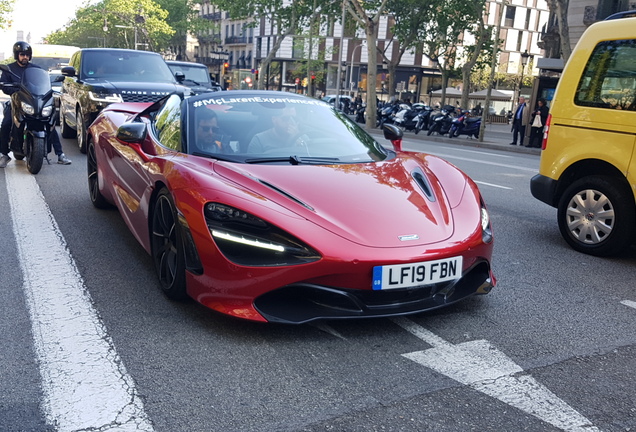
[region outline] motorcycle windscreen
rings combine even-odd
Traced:
[[[48,72],[42,69],[34,67],[29,67],[24,72],[22,83],[27,90],[34,96],[42,96],[51,90],[50,78]]]

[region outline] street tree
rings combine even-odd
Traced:
[[[318,16],[318,11],[326,12],[325,6],[331,2],[324,0],[317,2],[303,0],[210,0],[213,4],[217,5],[220,9],[228,12],[232,19],[239,20],[251,20],[246,26],[256,26],[262,19],[271,22],[274,32],[277,36],[273,44],[260,64],[257,88],[264,88],[265,80],[269,74],[267,72],[278,50],[281,46],[285,38],[298,35],[300,29],[309,23],[313,16]],[[264,48],[256,46],[257,50]]]
[[[570,42],[568,18],[567,19],[569,4],[569,0],[547,0],[547,4],[550,12],[556,16],[557,20],[561,55],[563,59],[564,63],[566,63],[572,53],[572,49]]]
[[[377,48],[378,29],[381,16],[386,13],[386,9],[388,0],[343,0],[346,9],[356,22],[365,32],[368,61],[367,73],[366,112],[366,126],[368,129],[376,127],[377,116],[376,107],[377,109],[376,100],[377,95],[376,86],[378,57]]]
[[[435,18],[433,8],[429,7],[431,0],[390,0],[387,5],[387,11],[391,15],[393,22],[390,30],[393,38],[397,39],[397,49],[393,50],[393,55],[388,59],[386,53],[392,42],[391,40],[386,49],[382,52],[382,56],[388,64],[389,89],[389,98],[394,98],[396,86],[395,84],[397,67],[400,63],[403,56],[408,50],[415,50],[421,45],[418,39],[418,28],[428,21]]]
[[[5,29],[10,21],[10,14],[13,10],[14,0],[0,0],[0,29]]]
[[[424,54],[436,65],[442,75],[442,104],[445,104],[446,89],[450,75],[456,67],[458,50],[458,46],[461,46],[466,31],[477,26],[482,19],[484,0],[475,1],[455,0],[431,0],[427,7],[431,8],[434,14],[434,19],[425,21],[418,29],[418,39],[422,44]]]
[[[472,87],[471,82],[472,72],[476,69],[483,69],[489,64],[492,57],[492,44],[494,40],[498,39],[495,33],[495,28],[485,24],[483,10],[478,9],[477,1],[470,3],[476,6],[475,14],[480,17],[475,25],[466,32],[474,41],[473,44],[464,44],[461,59],[463,63],[460,68],[461,69],[463,86],[460,106],[466,109],[468,108],[469,96]],[[485,1],[481,6],[485,8]]]
[[[202,17],[199,12],[199,8],[200,0],[155,0],[158,5],[163,9],[169,13],[165,20],[175,32],[169,43],[171,46],[178,47],[177,54],[181,54],[184,60],[194,60],[187,57],[186,41],[188,33],[196,35],[206,32],[214,27],[213,22]]]
[[[119,48],[137,48],[134,41],[151,51],[160,51],[167,47],[175,31],[166,21],[169,12],[161,8],[154,0],[103,0],[101,2],[78,9],[76,15],[64,29],[56,31],[47,37],[48,43],[83,46],[107,46]]]

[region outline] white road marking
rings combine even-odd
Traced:
[[[504,189],[508,190],[512,190],[512,188],[510,187],[503,186],[485,182],[479,181],[474,180],[475,183],[492,187]]]
[[[481,340],[467,342],[456,345],[450,343],[424,328],[405,318],[394,318],[393,321],[433,347],[427,350],[403,354],[403,356],[426,367],[430,368],[459,382],[530,414],[562,430],[570,432],[583,432],[600,431],[591,422],[572,408],[532,377],[523,373],[523,369],[487,341]]]
[[[12,162],[5,169],[10,208],[24,283],[24,288],[31,320],[35,349],[39,362],[44,398],[43,407],[47,422],[59,431],[97,430],[102,431],[154,431],[133,382],[116,351],[113,342],[92,306],[92,302],[60,231],[33,176],[27,172],[23,162]]]
[[[620,302],[622,304],[636,309],[636,302],[634,301],[629,300],[625,300]]]
[[[480,160],[472,158],[467,158],[459,156],[452,155],[435,152],[427,152],[426,153],[434,155],[444,159],[454,159],[489,165],[530,172],[534,173],[538,172],[538,168],[531,168],[515,165],[501,163],[485,160]]]
[[[314,322],[309,324],[311,325],[318,329],[334,336],[343,340],[347,340],[347,339],[334,329],[330,326],[324,323],[320,322]]]

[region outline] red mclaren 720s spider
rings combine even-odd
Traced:
[[[120,103],[107,106],[89,128],[87,147],[88,180],[91,202],[98,208],[116,207],[135,237],[153,258],[161,289],[170,299],[192,298],[215,311],[253,321],[300,324],[319,319],[341,319],[406,315],[439,308],[476,294],[486,294],[496,285],[491,266],[493,239],[490,216],[476,184],[456,167],[433,155],[401,150],[402,131],[393,125],[384,126],[385,147],[348,117],[323,101],[291,93],[267,91],[230,91],[204,94],[183,99],[174,94],[154,103]]]

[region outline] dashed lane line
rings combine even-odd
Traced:
[[[636,302],[634,301],[628,300],[624,300],[620,302],[620,303],[629,307],[635,308],[636,310]]]
[[[54,218],[33,176],[26,171],[24,162],[14,162],[5,168],[5,172],[11,215],[23,277],[23,285],[30,316],[35,349],[39,362],[44,399],[42,404],[46,422],[62,432],[83,430],[152,432],[153,428],[134,384],[93,306],[88,292]]]

